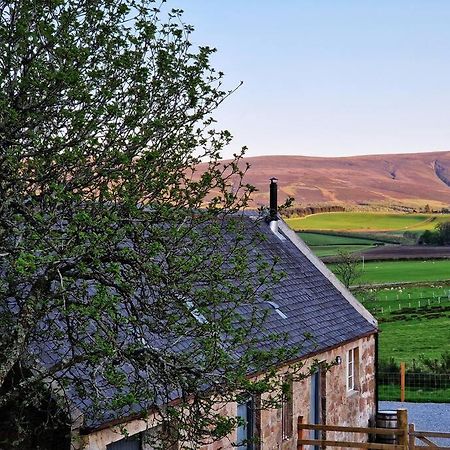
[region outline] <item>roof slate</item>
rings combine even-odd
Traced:
[[[264,221],[258,221],[255,213],[242,214],[242,220],[248,223],[248,229],[261,234],[264,238],[251,250],[255,257],[251,264],[256,271],[256,255],[265,255],[268,261],[277,260],[277,269],[285,274],[280,283],[273,287],[271,299],[288,318],[282,318],[273,307],[265,302],[261,302],[261,307],[268,311],[265,327],[269,333],[286,333],[289,337],[288,344],[295,346],[302,345],[300,357],[323,350],[377,331],[377,323],[309,250],[306,246],[287,226],[283,221],[279,221],[279,232],[287,239],[282,239],[271,231],[270,226]],[[81,413],[91,407],[89,399],[79,397],[75,389],[68,388],[67,393],[73,406]],[[92,428],[98,427],[114,417],[113,412],[104,411],[103,417],[85,422],[85,426]],[[47,357],[51,359],[53,353],[58,353],[57,349],[51,350],[48,346],[40,352],[41,361]],[[251,308],[243,304],[240,309],[244,315],[250,313]],[[80,368],[71,370],[75,379],[84,371]],[[124,412],[123,416],[139,412],[132,408]],[[305,340],[305,333],[313,334],[314,340]]]
[[[281,311],[287,315],[287,319],[282,319],[275,311],[268,317],[267,328],[277,332],[288,333],[293,344],[301,342],[305,332],[309,332],[313,334],[316,347],[311,343],[306,342],[301,351],[301,356],[313,352],[320,351],[346,341],[353,340],[363,335],[369,334],[377,331],[376,320],[370,320],[370,314],[363,315],[349,300],[357,302],[347,291],[345,297],[341,291],[345,289],[310,251],[302,252],[293,240],[292,233],[286,233],[287,226],[280,219],[280,227],[279,231],[286,239],[282,240],[273,233],[265,222],[261,222],[258,228],[265,238],[259,245],[258,251],[278,260],[277,269],[284,272],[285,276],[273,291],[273,301],[277,303]],[[299,237],[299,244],[306,247]]]

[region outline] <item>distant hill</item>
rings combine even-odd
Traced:
[[[359,205],[364,204],[384,206],[402,206],[422,208],[427,204],[434,208],[450,207],[450,151],[441,152],[343,157],[267,156],[244,158],[252,166],[245,180],[258,188],[253,197],[255,207],[268,202],[268,184],[271,177],[279,178],[280,199],[292,196],[296,199],[295,206],[303,206],[324,204],[345,205]]]

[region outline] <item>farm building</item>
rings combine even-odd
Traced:
[[[277,369],[281,376],[288,371],[291,364],[301,360],[307,364],[314,360],[324,365],[333,363],[329,370],[319,369],[310,377],[300,381],[288,380],[289,394],[278,408],[259,409],[262,399],[255,396],[243,399],[241,403],[225,403],[222,408],[223,414],[241,418],[240,425],[228,438],[203,446],[204,450],[237,449],[296,449],[296,425],[298,417],[302,416],[305,422],[360,426],[367,426],[376,413],[376,392],[375,375],[377,322],[345,288],[294,232],[279,217],[276,210],[276,183],[272,180],[270,220],[260,221],[256,212],[243,214],[239,219],[252,225],[248,229],[263,236],[255,250],[272,260],[276,258],[278,267],[285,275],[274,288],[270,301],[263,302],[267,318],[265,325],[268,332],[285,333],[288,337],[288,345],[297,346],[301,349],[294,359],[280,363]],[[146,442],[146,436],[163,433],[154,424],[151,411],[144,416],[139,411],[120,420],[110,420],[106,410],[103,418],[93,421],[85,419],[83,412],[87,405],[77,394],[75,390],[67,389],[68,399],[73,409],[72,440],[72,449],[99,450],[152,450],[151,446]],[[312,340],[305,340],[305,335],[313,336]],[[249,373],[250,378],[262,375]],[[170,448],[178,447],[171,444]]]
[[[247,449],[297,449],[295,428],[298,416],[303,416],[305,422],[341,425],[367,426],[376,413],[375,362],[377,322],[345,288],[325,266],[281,219],[273,215],[270,223],[262,222],[257,229],[266,237],[259,245],[262,252],[278,259],[278,267],[286,274],[274,292],[267,327],[275,331],[288,333],[292,346],[304,342],[305,333],[312,333],[315,343],[305,342],[298,360],[336,363],[329,371],[319,370],[306,380],[290,382],[290,397],[279,409],[258,410],[260,398],[248,398],[240,404],[230,402],[223,407],[224,413],[242,418],[246,425],[241,425],[228,439],[205,446],[205,450],[234,448]],[[135,450],[152,448],[144,444],[145,434],[154,432],[147,421],[136,419],[125,424],[130,436],[125,439],[117,427],[112,427],[105,423],[98,423],[81,432],[85,450]],[[276,193],[272,192],[271,204],[272,212],[276,203]],[[244,220],[256,220],[256,213],[245,215]],[[286,361],[286,366],[280,365],[279,372],[283,373],[291,361]],[[254,442],[239,444],[253,438]]]

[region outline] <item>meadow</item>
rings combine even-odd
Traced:
[[[361,277],[354,283],[361,287],[351,289],[353,293],[378,320],[380,329],[379,340],[379,361],[387,362],[393,359],[396,363],[405,362],[409,368],[419,365],[421,358],[439,359],[444,352],[450,352],[450,260],[440,259],[392,260],[360,262],[359,266],[362,270]],[[331,213],[317,214],[301,218],[287,219],[289,224],[311,248],[318,257],[335,256],[341,251],[358,252],[389,243],[413,244],[416,237],[428,229],[433,230],[439,222],[450,221],[450,215],[366,213]],[[407,396],[409,401],[450,401],[450,389],[446,387],[438,389],[409,388]],[[398,398],[399,390],[397,383],[398,374],[393,373],[393,383],[380,385],[380,398],[393,400]],[[326,264],[333,271],[335,264]]]
[[[406,286],[387,287],[378,289],[372,288],[354,292],[355,295],[374,316],[378,319],[381,332],[379,337],[380,349],[380,359],[385,360],[393,359],[398,362],[403,361],[410,365],[422,355],[437,360],[444,351],[450,351],[450,283],[442,283],[417,286],[412,287]]]
[[[307,245],[312,246],[340,245],[372,245],[378,241],[371,239],[359,237],[336,235],[322,233],[300,232],[299,235],[304,241]]]
[[[375,284],[398,283],[428,282],[450,280],[450,260],[415,260],[393,261],[385,261],[365,262],[360,280],[358,280],[358,284]],[[332,272],[336,264],[329,264],[328,266]]]
[[[298,234],[307,245],[310,246],[314,253],[319,257],[332,256],[338,255],[342,251],[351,253],[368,250],[376,245],[382,244],[383,242],[377,239],[365,237],[348,235],[343,235],[309,232],[299,232]]]
[[[332,213],[325,213],[315,214],[299,218],[290,218],[285,220],[291,228],[298,231],[302,230],[341,231],[363,232],[372,231],[406,231],[410,230],[417,231],[433,230],[439,222],[450,221],[450,214],[409,214],[387,213],[349,212],[336,212]]]

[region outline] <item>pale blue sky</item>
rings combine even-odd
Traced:
[[[169,5],[184,8],[186,21],[196,28],[193,38],[194,44],[205,44],[217,47],[218,51],[213,60],[214,66],[225,72],[226,87],[232,87],[242,80],[245,84],[222,105],[216,115],[222,128],[228,128],[235,137],[233,145],[223,155],[228,156],[243,144],[249,147],[248,155],[289,154],[324,156],[450,150],[450,0],[278,0],[169,0]]]

